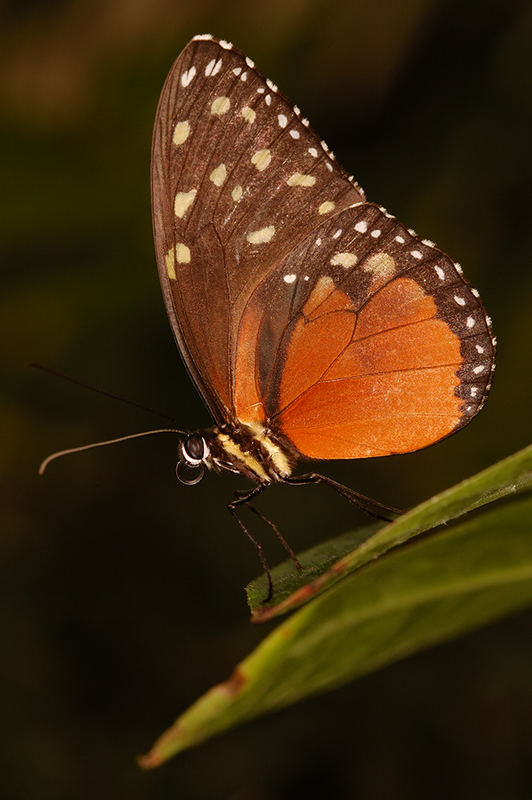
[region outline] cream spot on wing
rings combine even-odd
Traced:
[[[287,124],[288,120],[287,116],[284,114],[279,114],[278,117],[278,123],[281,128],[285,128]]]
[[[176,246],[175,253],[176,261],[181,264],[190,263],[191,257],[190,250],[188,246],[182,243],[178,243]]]
[[[340,252],[334,254],[330,261],[331,265],[336,266],[341,266],[345,268],[349,268],[355,265],[358,259],[355,253],[349,252]]]
[[[414,250],[410,253],[415,259],[419,260],[422,259],[423,255],[420,250]]]
[[[179,218],[183,218],[190,205],[192,204],[196,195],[197,191],[196,189],[192,189],[188,192],[177,192],[175,196],[174,207],[175,215]]]
[[[335,209],[335,203],[332,201],[325,201],[319,206],[318,211],[320,215],[328,213]]]
[[[173,144],[177,146],[183,143],[187,139],[190,134],[190,125],[188,121],[181,121],[176,124],[174,129],[172,141],[173,141]]]
[[[283,279],[287,284],[291,284],[295,282],[297,275],[293,273],[291,274],[286,274]]]
[[[401,244],[404,244],[405,242],[404,236],[398,235],[395,237],[395,241]]]
[[[372,273],[375,278],[382,279],[387,279],[393,275],[395,271],[395,261],[388,253],[380,251],[374,254],[362,265],[364,270],[364,271]]]
[[[165,263],[168,276],[170,279],[174,280],[176,279],[175,266],[175,254],[174,247],[172,247],[165,256]]]
[[[205,69],[205,76],[209,77],[215,75],[220,71],[222,64],[222,59],[218,59],[216,62],[216,59],[212,59],[207,65]]]
[[[300,138],[300,134],[298,130],[293,129],[289,131],[290,136],[295,139],[299,139]]]
[[[272,224],[259,230],[251,232],[247,234],[247,240],[252,244],[259,244],[266,243],[270,242],[273,237],[275,233],[275,228]]]
[[[247,65],[247,66],[252,69],[255,65],[253,60],[248,57],[247,56],[245,60]]]
[[[315,185],[316,181],[315,176],[311,175],[306,175],[296,172],[288,178],[286,182],[289,186],[296,186],[311,187]]]
[[[445,273],[443,269],[439,266],[437,264],[434,268],[434,269],[440,280],[444,280],[445,278]]]
[[[230,101],[228,97],[224,96],[219,96],[212,102],[211,107],[211,113],[215,115],[223,115],[229,110],[230,106]]]
[[[246,105],[241,109],[241,114],[245,121],[251,124],[255,121],[256,117],[256,113],[253,109]]]
[[[240,75],[242,71],[242,67],[237,67],[232,70],[232,71],[235,76],[239,76]]]
[[[219,40],[219,43],[222,48],[227,49],[231,49],[233,48],[233,44],[231,42],[224,40]]]
[[[271,161],[271,154],[269,149],[264,149],[259,151],[255,152],[251,158],[251,163],[255,166],[258,171],[262,171],[268,167]]]
[[[214,169],[210,174],[209,179],[218,187],[222,186],[225,181],[227,177],[227,172],[225,164],[222,163]]]
[[[354,227],[357,232],[364,233],[367,231],[367,222],[365,221],[361,221],[357,223],[356,223]]]
[[[265,98],[265,102],[269,107],[271,104],[272,99],[270,94],[267,94]]]
[[[182,73],[181,78],[181,83],[183,87],[187,87],[192,81],[196,74],[196,70],[195,66],[191,66],[190,69]]]
[[[309,150],[308,151],[311,156],[315,158],[318,156],[318,152],[316,148],[312,147],[311,147],[307,149]]]
[[[231,195],[234,202],[238,202],[241,198],[243,194],[242,186],[240,185],[236,185],[233,189]]]

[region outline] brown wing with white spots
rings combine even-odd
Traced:
[[[264,425],[289,442],[300,454],[317,459],[370,457],[412,451],[436,442],[468,423],[485,402],[494,365],[494,344],[490,324],[476,291],[463,279],[461,268],[430,242],[423,241],[380,208],[365,202],[330,217],[284,259],[249,301],[241,328],[236,379],[236,410],[238,418],[252,425]]]
[[[152,154],[152,196],[156,253],[166,306],[178,344],[191,374],[219,423],[235,413],[234,380],[237,335],[244,310],[255,287],[327,217],[365,199],[361,190],[343,171],[300,114],[254,67],[252,62],[228,43],[207,36],[194,38],[174,63],[161,94],[155,125]]]

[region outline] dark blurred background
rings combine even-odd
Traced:
[[[389,504],[409,507],[530,442],[532,237],[531,215],[532,9],[529,2],[415,0],[362,2],[206,0],[84,0],[1,2],[0,95],[3,202],[0,217],[3,281],[1,290],[3,521],[0,539],[0,676],[2,720],[1,798],[227,798],[235,800],[306,798],[532,798],[531,614],[526,612],[457,641],[416,656],[350,686],[258,721],[181,756],[157,772],[143,774],[133,760],[191,701],[230,670],[268,631],[248,624],[243,585],[259,571],[255,553],[224,509],[238,480],[210,478],[191,490],[178,484],[174,474],[176,443],[171,437],[141,440],[60,460],[38,479],[38,461],[54,450],[159,426],[157,418],[23,367],[33,359],[114,392],[169,412],[187,429],[211,424],[176,352],[160,296],[151,235],[149,171],[151,129],[160,89],[171,63],[192,35],[207,31],[236,43],[299,107],[373,199],[457,258],[483,298],[499,338],[498,368],[488,405],[470,427],[433,448],[412,455],[328,465],[328,474]],[[325,489],[278,487],[260,502],[299,550],[366,521]],[[262,536],[273,562],[283,557],[267,529]]]

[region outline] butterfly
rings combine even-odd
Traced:
[[[359,459],[411,452],[440,441],[469,423],[486,400],[494,366],[495,340],[478,292],[464,279],[461,268],[429,240],[421,239],[378,205],[367,202],[361,186],[341,168],[297,108],[231,43],[202,34],[193,38],[173,64],[161,94],[154,127],[151,174],[154,239],[161,286],[173,334],[189,372],[214,419],[213,428],[188,434],[180,441],[177,474],[183,483],[197,483],[207,470],[236,472],[253,482],[253,488],[238,493],[228,510],[256,545],[271,586],[270,572],[261,547],[244,525],[237,511],[274,483],[326,483],[351,501],[364,503],[367,498],[317,472],[294,476],[297,460]],[[279,534],[276,526],[253,508]]]

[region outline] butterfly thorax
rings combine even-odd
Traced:
[[[222,430],[216,426],[201,432],[190,434],[180,445],[180,465],[190,470],[207,468],[221,474],[224,470],[239,474],[256,483],[268,483],[282,480],[290,475],[295,465],[295,459],[268,429],[261,426],[247,426],[241,425],[237,428],[226,427]],[[185,482],[196,482],[196,480],[185,480]]]

